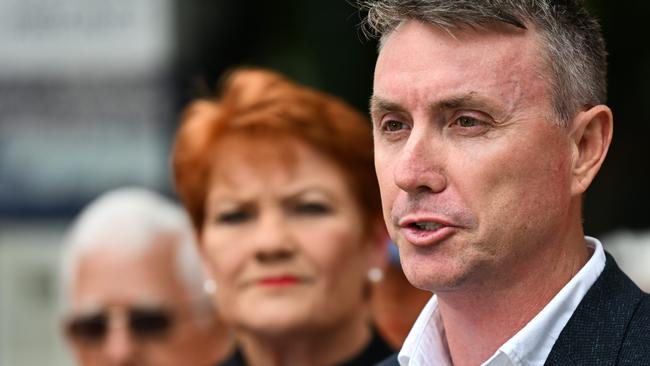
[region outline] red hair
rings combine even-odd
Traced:
[[[381,206],[378,186],[373,163],[372,134],[370,120],[340,99],[297,84],[277,73],[260,69],[237,69],[228,76],[221,85],[219,97],[211,100],[197,100],[188,106],[181,118],[181,124],[176,136],[172,159],[176,190],[190,215],[194,226],[200,236],[205,214],[205,204],[215,159],[214,152],[222,138],[235,134],[246,136],[290,137],[305,143],[328,158],[340,167],[363,213],[366,224],[371,224],[381,217]]]

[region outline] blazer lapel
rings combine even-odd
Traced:
[[[615,365],[617,360],[628,324],[643,295],[641,291],[619,268],[611,255],[606,252],[606,264],[602,273],[583,299],[555,343],[544,365]]]

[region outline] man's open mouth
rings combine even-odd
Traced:
[[[444,226],[442,224],[435,222],[414,222],[408,225],[408,226],[416,229],[421,230],[434,231]]]

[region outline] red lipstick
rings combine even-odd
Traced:
[[[265,277],[259,280],[258,279],[258,284],[265,286],[274,287],[282,287],[295,285],[299,283],[299,278],[294,276],[288,275],[283,275],[281,276]]]

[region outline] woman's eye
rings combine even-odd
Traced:
[[[229,212],[225,212],[217,215],[216,222],[224,224],[238,224],[244,222],[250,218],[250,214],[245,211],[233,211]]]
[[[313,202],[308,203],[300,203],[295,207],[295,211],[300,214],[315,215],[325,214],[331,211],[329,206],[325,204],[321,203]]]
[[[473,127],[480,126],[484,123],[483,122],[475,118],[470,117],[466,116],[460,116],[456,121],[456,122],[460,127],[465,128],[469,128]]]

